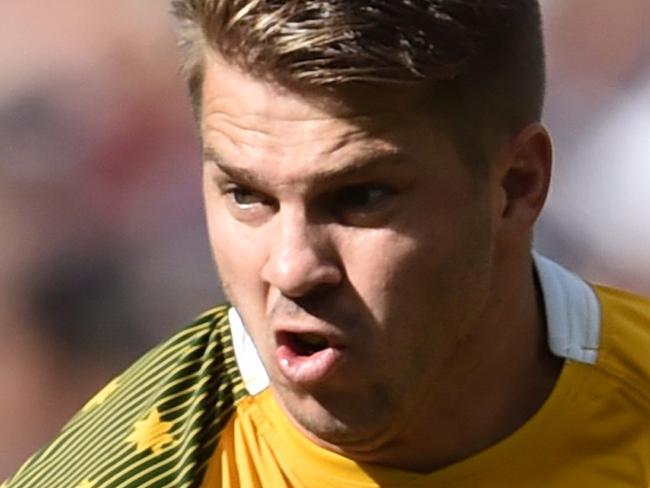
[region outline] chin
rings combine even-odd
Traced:
[[[385,433],[389,432],[390,420],[384,413],[391,408],[372,408],[373,400],[359,398],[345,399],[340,394],[328,401],[328,396],[297,395],[293,392],[279,392],[279,401],[298,429],[308,436],[312,441],[339,452],[346,450],[346,447],[352,448],[380,443]]]

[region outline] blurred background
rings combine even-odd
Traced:
[[[143,352],[222,298],[213,269],[203,223],[199,178],[200,162],[189,105],[178,71],[179,60],[167,1],[145,0],[18,2],[3,0],[0,21],[0,375],[0,481],[14,471],[26,457],[54,435],[64,422],[101,386]],[[537,249],[594,281],[624,287],[650,296],[650,3],[646,0],[542,0],[545,13],[549,78],[546,122],[555,137],[556,161],[552,192],[536,236]]]

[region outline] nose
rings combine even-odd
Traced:
[[[312,226],[302,214],[288,212],[280,217],[272,235],[271,250],[262,269],[262,279],[271,286],[286,296],[295,298],[304,296],[317,289],[327,286],[335,286],[339,284],[344,276],[326,227],[317,224]]]

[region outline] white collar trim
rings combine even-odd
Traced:
[[[541,285],[544,300],[548,332],[549,347],[554,354],[563,358],[589,364],[596,363],[600,338],[600,304],[592,288],[576,275],[550,260],[533,251],[532,255]],[[235,355],[242,378],[248,391],[254,395],[269,387],[269,377],[260,359],[252,340],[246,330],[240,316],[233,306],[229,310],[229,319]]]
[[[254,344],[251,338],[247,332],[240,316],[234,307],[230,307],[228,312],[232,338],[235,355],[240,372],[246,388],[251,395],[256,395],[268,387],[270,383],[268,375],[260,359]]]
[[[581,278],[552,261],[533,251],[532,255],[540,282],[543,294],[547,325],[549,346],[552,352],[557,356],[582,363],[593,364],[597,361],[600,338],[601,318],[599,301],[593,289]]]

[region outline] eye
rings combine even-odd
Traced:
[[[395,197],[401,192],[393,185],[370,183],[367,184],[354,184],[340,188],[333,194],[329,204],[331,214],[340,222],[346,225],[367,227],[383,225],[392,217],[397,207]]]
[[[369,211],[397,192],[395,190],[385,185],[375,184],[360,184],[346,187],[338,191],[336,197],[336,202],[339,208],[343,211]]]
[[[244,186],[237,184],[227,184],[222,189],[222,193],[226,199],[227,205],[232,215],[238,220],[245,222],[262,222],[276,211],[276,201],[267,195]]]
[[[256,205],[266,205],[270,204],[269,199],[259,193],[244,187],[235,186],[227,189],[226,192],[237,206],[244,208],[249,208]]]

